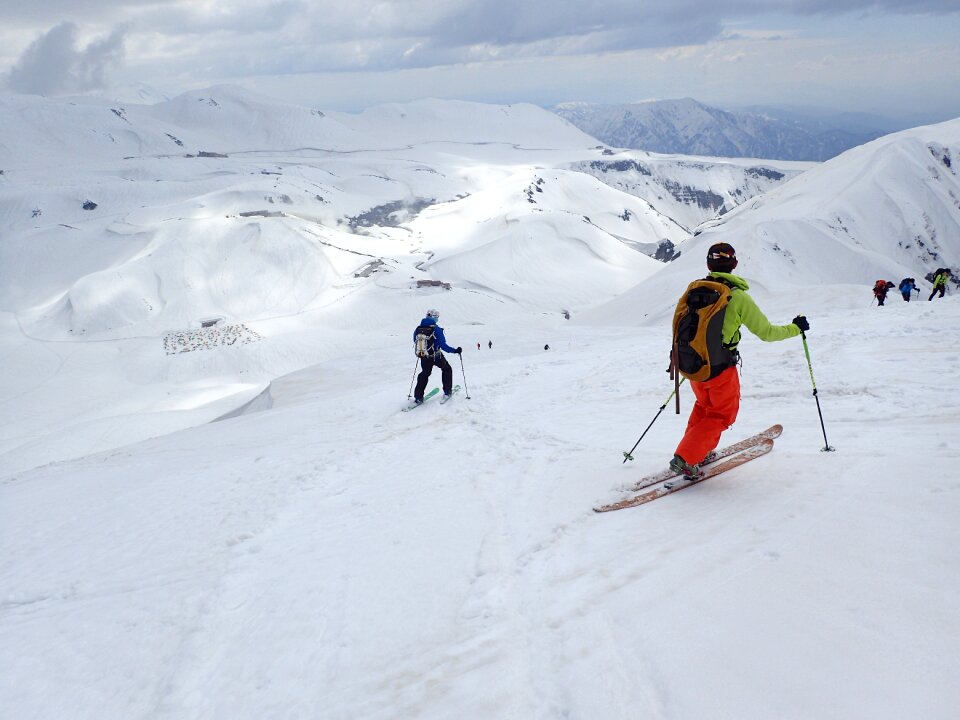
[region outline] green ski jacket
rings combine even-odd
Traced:
[[[783,340],[800,335],[801,331],[798,326],[792,323],[785,325],[772,325],[748,293],[749,285],[743,278],[729,273],[721,272],[711,272],[709,276],[725,280],[733,286],[731,298],[726,310],[722,331],[723,343],[732,349],[736,348],[741,339],[740,329],[743,324],[755,335],[764,341],[770,342]]]

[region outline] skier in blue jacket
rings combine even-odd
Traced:
[[[453,348],[447,344],[443,330],[437,323],[440,313],[434,309],[430,309],[413,333],[413,340],[416,345],[418,335],[428,335],[431,341],[427,343],[427,355],[420,357],[421,371],[418,376],[414,394],[414,400],[416,404],[422,403],[426,386],[434,366],[438,366],[441,370],[443,391],[445,396],[450,396],[452,390],[453,370],[441,351],[458,354],[462,353],[462,347]]]
[[[912,293],[916,288],[915,278],[904,278],[900,283],[898,288],[905,302],[910,302],[912,295]]]

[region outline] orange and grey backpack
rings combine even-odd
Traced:
[[[671,358],[671,373],[675,370],[674,379],[679,383],[678,374],[691,381],[702,382],[713,378],[737,363],[738,357],[734,348],[723,343],[722,330],[726,310],[732,295],[733,286],[725,281],[714,276],[692,282],[687,288],[677,305],[673,320],[673,342]]]

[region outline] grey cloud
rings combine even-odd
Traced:
[[[765,3],[761,0],[755,4],[755,11],[759,12],[772,10],[798,14],[810,14],[817,13],[837,15],[849,12],[872,11],[894,14],[911,14],[915,13],[946,14],[960,12],[960,7],[955,0],[788,0],[784,2]]]
[[[40,6],[64,12],[77,8],[130,23],[129,35],[161,36],[148,42],[163,56],[164,67],[192,77],[202,67],[207,77],[234,78],[253,73],[316,72],[418,68],[487,60],[572,55],[701,44],[720,37],[724,22],[774,13],[800,15],[872,10],[879,13],[957,12],[957,0],[731,0],[723,4],[710,0],[433,0],[223,0],[211,5],[179,0],[51,0],[31,4],[0,0],[0,5],[38,12]],[[97,82],[109,58],[98,64],[94,46],[80,53],[72,49],[70,31],[60,25],[26,51],[8,77],[9,85],[75,86]]]
[[[543,0],[490,0],[484,3],[461,3],[462,14],[450,18],[444,26],[442,36],[454,43],[487,43],[499,45],[519,44],[568,36],[603,33],[633,35],[637,44],[648,45],[657,41],[652,29],[673,25],[681,28],[683,23],[705,17],[717,22],[721,13],[713,9],[699,6],[703,3],[677,0],[670,3],[636,0],[605,0],[593,3],[573,2],[548,3]]]
[[[208,12],[191,4],[182,4],[174,7],[151,11],[139,16],[137,25],[140,29],[170,35],[207,35],[211,33],[230,33],[241,35],[281,30],[288,22],[307,15],[307,6],[300,0],[276,0],[269,2],[234,2],[216,4],[214,12]]]
[[[137,14],[144,8],[155,8],[159,6],[177,6],[181,0],[43,0],[39,2],[24,2],[20,0],[0,0],[0,15],[6,24],[25,26],[46,27],[68,21],[85,22],[112,20],[115,24]]]
[[[444,32],[449,44],[467,43],[516,44],[587,32],[641,27],[647,23],[681,25],[704,17],[711,21],[769,14],[829,14],[872,10],[885,13],[947,13],[960,11],[957,0],[729,0],[723,4],[710,0],[354,0],[224,0],[200,7],[188,0],[45,0],[31,3],[20,0],[0,0],[0,16],[7,22],[27,23],[45,28],[65,20],[121,22],[143,20],[142,27],[173,34],[221,30],[244,32],[273,29],[294,18],[310,24],[320,41],[346,41],[377,37],[395,38],[429,36],[442,43],[438,35]]]
[[[313,4],[299,16],[284,38],[273,43],[271,57],[265,61],[275,71],[380,70],[390,68],[413,68],[495,59],[593,53],[705,42],[719,35],[722,27],[719,12],[690,11],[700,0],[674,0],[670,4],[651,0],[599,0],[584,8],[583,3],[564,0],[451,0],[441,3],[430,0],[394,0],[390,2],[358,0],[352,3]],[[232,70],[239,73],[239,68],[231,62]]]
[[[389,0],[355,0],[349,4],[321,2],[312,4],[301,20],[315,43],[358,43],[363,61],[345,55],[338,67],[365,62],[364,68],[375,69],[382,64],[406,67],[463,61],[486,49],[502,58],[535,54],[614,51],[702,43],[719,36],[725,20],[776,13],[801,15],[872,10],[885,13],[908,12],[957,12],[957,0],[731,0],[726,3],[700,0],[485,0]],[[391,55],[390,47],[399,47],[399,54]]]
[[[344,42],[378,39],[428,40],[436,47],[486,44],[493,46],[519,45],[560,38],[602,33],[633,33],[641,44],[654,43],[654,35],[645,28],[674,27],[674,34],[685,26],[700,26],[703,18],[716,27],[724,14],[714,5],[695,0],[596,0],[590,3],[574,0],[450,0],[442,3],[431,0],[393,0],[389,2],[374,0],[357,0],[349,4],[320,2],[311,4],[302,19],[319,43],[329,40]]]
[[[124,29],[117,29],[107,37],[92,43],[81,49],[77,49],[77,27],[72,23],[64,22],[55,26],[31,44],[4,78],[5,87],[15,92],[48,95],[82,92],[103,87],[107,69],[122,58]]]

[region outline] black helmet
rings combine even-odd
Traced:
[[[729,272],[736,268],[737,264],[735,249],[727,243],[717,243],[710,247],[707,254],[707,263],[708,269],[712,272]]]

